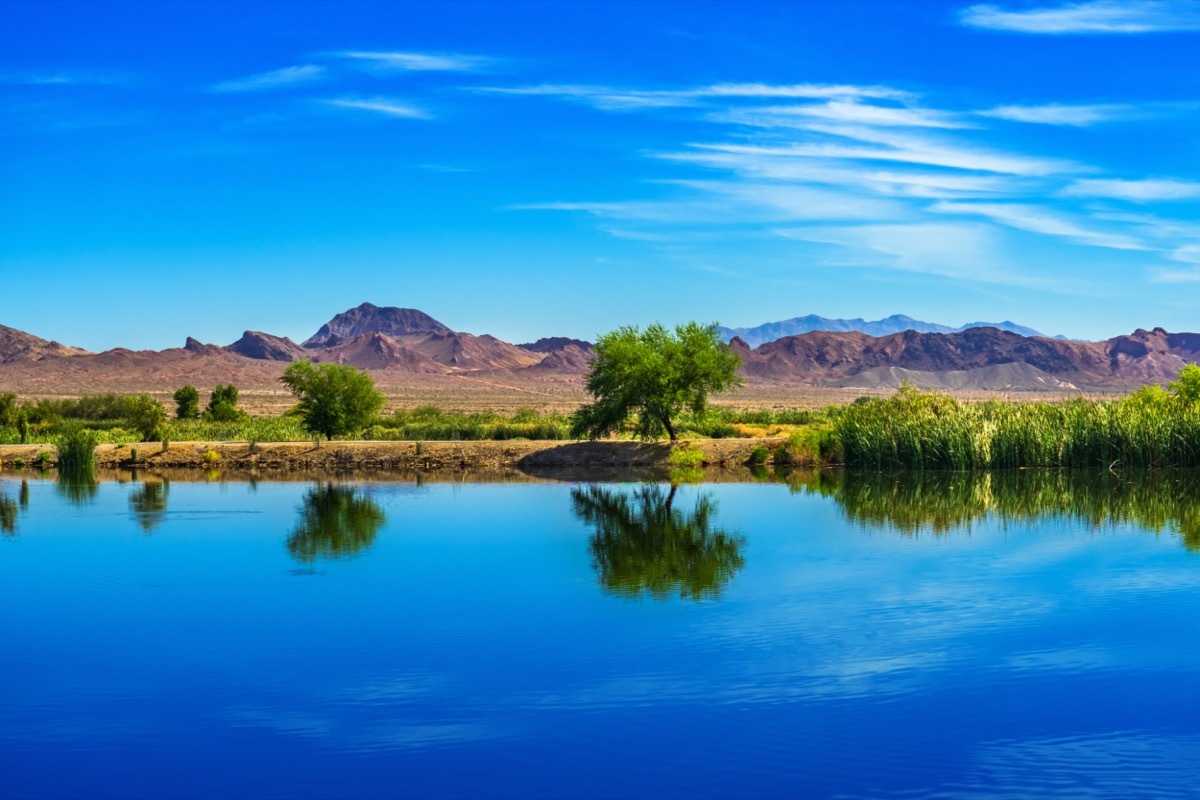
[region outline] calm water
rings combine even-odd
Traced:
[[[835,475],[796,477],[789,483],[669,484],[240,482],[108,482],[80,490],[7,473],[0,481],[0,797],[1200,797],[1200,485],[1192,475],[941,477],[916,480]]]

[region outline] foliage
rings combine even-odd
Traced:
[[[143,441],[153,441],[163,436],[163,425],[167,419],[167,415],[162,403],[146,393],[134,396],[126,397],[124,401],[123,416],[126,422],[136,431]]]
[[[237,387],[232,384],[219,384],[211,391],[210,400],[205,415],[206,420],[217,422],[233,422],[241,420],[247,415],[237,407],[239,393]]]
[[[606,590],[631,598],[638,598],[647,593],[660,601],[677,592],[680,597],[695,600],[718,597],[723,589],[744,564],[742,537],[713,526],[717,505],[710,494],[701,494],[690,512],[673,507],[678,487],[672,485],[667,492],[659,484],[644,484],[629,492],[592,484],[572,489],[573,511],[581,520],[595,528],[589,544],[600,583]]]
[[[309,490],[299,511],[299,521],[287,541],[287,549],[292,556],[301,562],[311,562],[321,557],[328,558],[353,557],[372,544],[379,529],[386,523],[386,515],[374,500],[354,487],[323,483]]]
[[[210,450],[204,453],[202,458],[205,463],[210,465],[218,463],[221,459],[221,455],[218,451]]]
[[[1190,401],[1187,388],[1192,372],[1185,370],[1171,394],[1156,387],[1143,387],[1126,398],[1111,401],[1080,398],[1054,403],[1011,403],[995,401],[966,405],[946,395],[903,386],[891,397],[856,403],[831,413],[831,432],[847,466],[874,469],[913,468],[967,469],[1041,467],[1173,467],[1200,466],[1200,403]]]
[[[199,417],[199,402],[200,398],[199,391],[193,385],[185,385],[174,392],[173,397],[176,404],[176,419],[193,419]]]
[[[595,401],[577,411],[572,420],[572,434],[578,437],[597,438],[622,431],[629,424],[636,436],[645,439],[661,438],[664,432],[673,441],[678,438],[677,419],[686,408],[696,416],[705,414],[709,394],[726,390],[740,383],[736,371],[740,363],[738,357],[717,337],[716,326],[692,322],[676,327],[673,334],[657,323],[642,331],[635,326],[626,326],[599,337],[585,386]]]
[[[762,465],[767,463],[771,456],[770,450],[764,446],[760,446],[753,449],[747,461],[752,465]]]
[[[17,395],[13,393],[0,394],[0,427],[16,427],[19,410],[17,404]]]
[[[328,439],[360,430],[365,427],[384,405],[385,397],[375,389],[373,381],[367,373],[346,365],[332,364],[313,365],[310,361],[304,360],[289,364],[281,380],[299,400],[298,406],[304,428],[312,433],[323,435]]]
[[[672,467],[689,467],[693,468],[702,466],[704,462],[704,455],[702,451],[696,448],[690,446],[674,447],[668,455],[668,464]]]
[[[1200,366],[1193,364],[1188,364],[1183,367],[1178,375],[1176,380],[1170,383],[1169,387],[1176,397],[1185,402],[1193,404],[1200,403]]]

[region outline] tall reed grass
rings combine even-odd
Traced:
[[[1144,387],[1123,400],[1074,399],[1062,402],[1018,403],[995,401],[966,405],[949,396],[904,386],[890,398],[866,400],[844,407],[832,415],[832,428],[845,466],[871,469],[920,468],[961,469],[1041,467],[1200,467],[1200,403],[1154,386]]]

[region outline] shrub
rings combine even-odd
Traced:
[[[136,447],[130,449],[130,460],[134,462],[138,461],[138,451]]]
[[[58,439],[56,445],[58,455],[57,464],[60,474],[75,476],[90,476],[94,466],[94,456],[97,440],[94,432],[84,428],[76,428]],[[47,460],[43,455],[49,456],[44,451],[38,455],[43,464]]]
[[[221,454],[213,450],[209,450],[203,454],[203,460],[205,463],[210,465],[218,463],[221,459]]]
[[[702,466],[704,462],[704,456],[702,451],[696,448],[688,446],[672,448],[668,458],[668,463],[671,467],[688,468],[696,468]]]
[[[762,465],[766,463],[770,457],[771,454],[769,449],[764,446],[755,447],[749,456],[748,463],[752,465]]]
[[[26,465],[25,459],[19,456],[14,459],[13,464],[15,468],[19,469],[23,469]]]
[[[199,417],[199,402],[200,396],[198,390],[193,385],[186,385],[174,391],[173,398],[177,405],[176,414],[177,419],[193,419]]]
[[[123,404],[123,417],[137,432],[142,441],[153,441],[156,435],[161,439],[161,428],[167,418],[166,412],[161,402],[146,394],[126,397]]]
[[[209,405],[205,414],[206,419],[218,422],[231,422],[241,420],[247,415],[237,407],[239,391],[234,384],[218,384],[211,392]]]

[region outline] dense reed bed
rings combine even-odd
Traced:
[[[848,467],[880,470],[902,468],[963,469],[1041,467],[1200,467],[1200,401],[1177,382],[1169,392],[1157,386],[1145,386],[1127,397],[1114,400],[1075,399],[1054,403],[1011,403],[995,401],[966,405],[949,396],[904,386],[890,398],[865,400],[842,408],[831,415],[831,430],[843,463]]]

